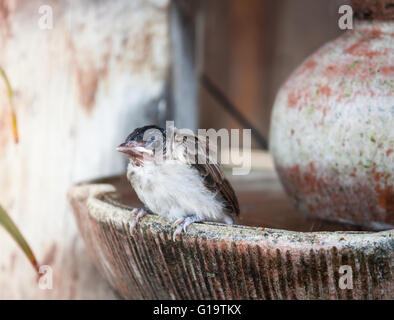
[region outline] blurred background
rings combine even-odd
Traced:
[[[212,80],[243,113],[264,136],[268,137],[270,115],[276,93],[281,85],[295,68],[302,63],[304,59],[326,42],[338,36],[343,31],[338,28],[338,9],[341,4],[346,4],[346,1],[303,0],[299,1],[288,0],[270,1],[249,0],[245,1],[229,0],[201,1],[204,17],[203,70]],[[241,125],[218,105],[205,90],[200,89],[199,126],[206,128],[237,128]],[[256,141],[252,141],[254,147],[259,147]]]
[[[46,1],[0,0],[0,66],[5,70],[14,92],[14,106],[18,119],[20,143],[12,142],[11,112],[4,82],[0,82],[0,203],[8,211],[31,245],[40,263],[52,267],[53,289],[40,289],[33,270],[19,248],[5,232],[0,231],[0,299],[82,299],[118,298],[92,266],[79,234],[66,195],[69,187],[78,182],[125,172],[126,160],[114,150],[135,127],[153,123],[164,125],[165,120],[175,120],[175,126],[182,128],[242,128],[241,124],[199,84],[199,75],[206,74],[258,131],[267,138],[271,110],[277,90],[293,70],[316,49],[342,32],[338,27],[338,7],[348,1],[326,0],[214,0],[188,1],[184,0]],[[253,140],[253,148],[261,147]]]

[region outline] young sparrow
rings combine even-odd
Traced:
[[[239,215],[239,205],[233,189],[229,182],[224,176],[217,162],[213,160],[212,152],[206,145],[204,139],[178,129],[174,128],[171,133],[157,126],[145,126],[134,130],[127,138],[125,142],[118,147],[117,151],[125,153],[130,159],[127,171],[127,177],[146,209],[137,209],[133,210],[137,215],[130,226],[131,232],[142,217],[149,213],[154,213],[174,221],[178,226],[173,236],[173,240],[182,231],[186,232],[188,227],[195,222],[209,221],[232,224],[235,217]]]

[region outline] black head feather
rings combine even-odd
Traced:
[[[131,141],[142,142],[144,137],[144,134],[149,130],[155,129],[160,131],[163,136],[163,141],[165,141],[166,137],[166,133],[164,129],[158,126],[154,125],[148,125],[150,126],[139,127],[141,128],[136,128],[126,139],[126,143]]]

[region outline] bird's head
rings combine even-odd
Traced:
[[[139,165],[146,161],[153,161],[163,157],[165,153],[166,134],[165,130],[159,127],[154,125],[149,125],[151,126],[146,126],[135,129],[126,139],[125,142],[118,146],[117,151],[124,153],[134,162]]]

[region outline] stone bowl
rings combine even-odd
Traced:
[[[131,234],[128,226],[135,216],[130,213],[133,207],[142,207],[127,181],[122,177],[113,177],[76,185],[69,190],[68,196],[88,252],[100,272],[120,295],[127,299],[393,299],[393,268],[394,230],[379,231],[365,230],[357,226],[324,221],[308,217],[293,209],[290,201],[286,196],[275,173],[266,169],[247,176],[231,179],[240,201],[242,219],[235,225],[231,226],[213,223],[194,223],[186,233],[172,240],[174,225],[165,219],[155,215],[147,215]]]

